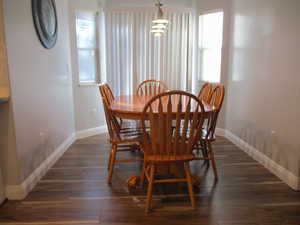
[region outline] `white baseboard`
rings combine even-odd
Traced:
[[[215,133],[218,137],[219,136],[225,137],[226,133],[226,130],[221,128],[216,128]]]
[[[24,199],[27,195],[35,186],[38,182],[46,173],[56,162],[74,142],[75,140],[75,135],[74,133],[66,139],[45,161],[36,169],[33,172],[22,184],[18,185],[12,185],[6,186],[6,198],[10,200],[20,200]]]
[[[107,126],[105,125],[103,126],[102,126],[94,128],[83,130],[76,132],[76,140],[81,139],[97,135],[102,134],[107,132]]]
[[[285,168],[280,165],[262,153],[257,149],[246,142],[234,134],[227,130],[226,130],[218,128],[216,130],[216,134],[225,137],[232,142],[251,157],[255,160],[257,161],[288,185],[293,189],[299,191],[300,189],[300,177],[298,177]]]

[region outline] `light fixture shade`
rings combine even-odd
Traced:
[[[167,24],[170,22],[166,19],[156,19],[152,21],[154,24]]]
[[[154,33],[154,36],[157,37],[161,37],[162,35],[162,33]]]
[[[163,33],[166,31],[162,29],[154,29],[150,31],[152,32],[150,33]]]
[[[152,29],[165,29],[168,27],[166,25],[162,24],[156,24],[152,26]]]

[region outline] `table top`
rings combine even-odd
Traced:
[[[140,119],[145,105],[153,96],[147,96],[127,95],[123,95],[125,96],[120,96],[116,97],[114,101],[112,102],[111,109],[115,115],[115,116],[126,119]],[[203,103],[204,107],[205,113],[210,113],[214,111],[214,107],[210,105]],[[184,110],[184,96],[183,98],[183,112]],[[165,106],[167,103],[167,98],[165,104],[163,103]],[[179,99],[180,98],[176,99],[174,101],[178,101]]]

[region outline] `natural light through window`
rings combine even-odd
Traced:
[[[99,54],[97,32],[97,12],[76,12],[76,25],[77,47],[78,62],[79,74],[79,83],[99,83]]]
[[[205,81],[215,83],[220,82],[221,76],[221,57],[222,53],[223,31],[223,12],[217,12],[213,13],[210,13],[199,16],[199,43],[201,66],[201,79]]]

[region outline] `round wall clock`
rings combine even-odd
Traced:
[[[58,27],[55,0],[32,0],[32,8],[33,18],[36,30],[39,38],[43,46],[48,49],[52,48],[56,44],[57,36],[57,31]]]

